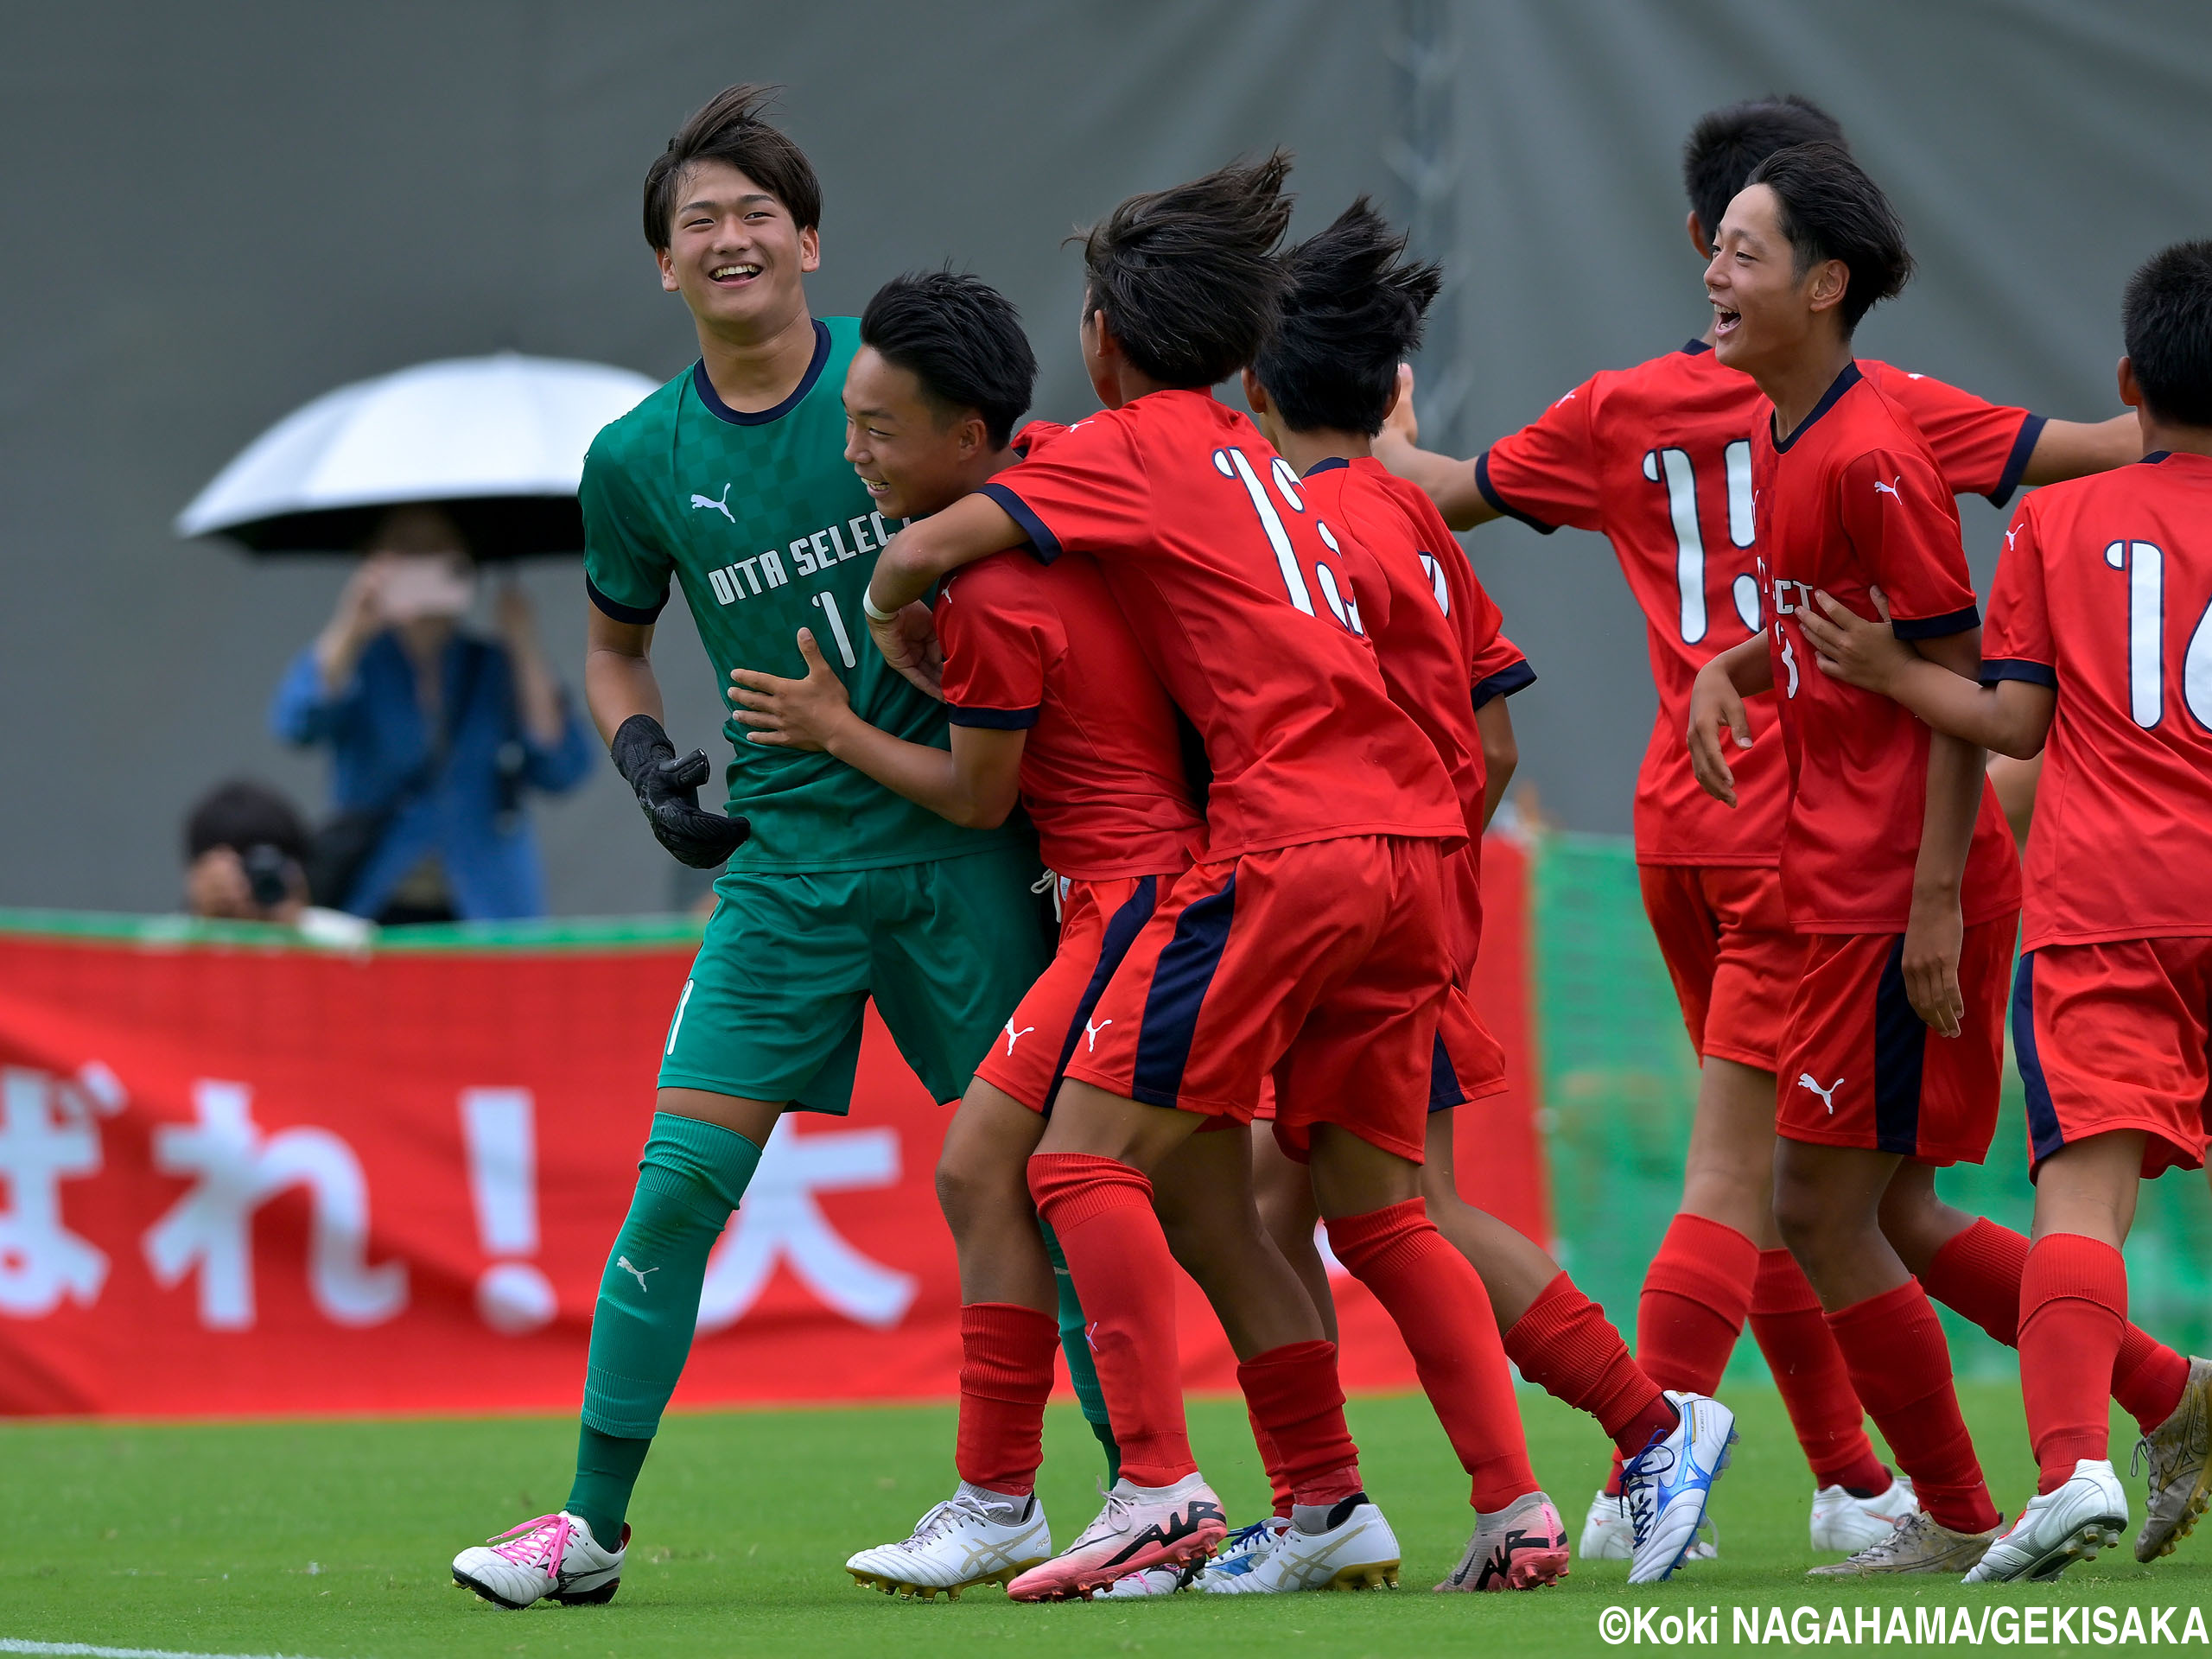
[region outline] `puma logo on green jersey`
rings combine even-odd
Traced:
[[[727,481],[720,498],[710,498],[700,493],[692,493],[690,505],[693,510],[706,509],[717,512],[734,524],[734,520],[727,502],[732,486]]]

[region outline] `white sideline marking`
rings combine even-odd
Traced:
[[[73,1659],[299,1659],[296,1656],[267,1655],[220,1655],[178,1650],[103,1646],[75,1643],[50,1643],[0,1637],[0,1654],[12,1654],[70,1656]]]

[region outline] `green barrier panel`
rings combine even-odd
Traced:
[[[1600,1301],[1631,1341],[1641,1279],[1676,1206],[1698,1078],[1695,1063],[1662,958],[1643,913],[1631,845],[1625,838],[1554,833],[1541,838],[1532,861],[1532,995],[1558,1255],[1586,1293]],[[2202,1174],[2175,1170],[2145,1186],[2128,1249],[2132,1318],[2165,1341],[2202,1354],[2212,1342],[2212,1200]],[[1937,1178],[1949,1202],[2024,1232],[2031,1217],[2023,1091],[2010,1057],[1997,1136],[1986,1165],[1955,1166]],[[2017,1377],[2012,1354],[1946,1310],[1955,1369],[1961,1376]],[[1768,1373],[1747,1332],[1729,1368],[1731,1380],[1766,1382]]]

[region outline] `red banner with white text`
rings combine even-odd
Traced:
[[[180,1415],[571,1409],[577,1406],[596,1281],[626,1203],[651,1114],[656,1058],[691,952],[688,944],[399,947],[355,956],[289,948],[0,931],[0,1414]],[[950,1396],[957,1389],[958,1280],[931,1178],[948,1109],[928,1099],[871,1015],[851,1116],[787,1118],[709,1262],[697,1337],[677,1406]],[[1495,851],[1482,1007],[1510,1053],[1516,1091],[1461,1115],[1460,1183],[1470,1198],[1541,1236],[1542,1183],[1529,1092],[1522,861],[1502,845]],[[1412,1387],[1411,1362],[1371,1299],[1339,1277],[1346,1384],[1359,1389]],[[1233,1389],[1233,1359],[1199,1296],[1185,1282],[1181,1353],[1191,1387]]]

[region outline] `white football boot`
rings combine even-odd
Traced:
[[[1273,1514],[1230,1534],[1215,1556],[1208,1561],[1197,1578],[1196,1587],[1206,1591],[1216,1578],[1239,1579],[1252,1573],[1291,1524],[1288,1517]]]
[[[1012,1516],[964,1484],[954,1497],[927,1511],[905,1541],[861,1550],[848,1560],[847,1569],[861,1586],[931,1600],[939,1590],[956,1599],[963,1589],[982,1583],[1003,1583],[1051,1558],[1053,1548],[1042,1504],[1033,1496]]]
[[[1886,1490],[1865,1499],[1855,1497],[1841,1484],[1818,1487],[1812,1506],[1809,1529],[1811,1547],[1815,1551],[1851,1554],[1889,1537],[1899,1522],[1919,1507],[1910,1478],[1898,1472]]]
[[[1585,1560],[1630,1560],[1633,1552],[1634,1528],[1624,1496],[1610,1495],[1601,1489],[1592,1500],[1575,1553]]]
[[[2109,1460],[2080,1459],[2071,1477],[2054,1491],[2032,1497],[2011,1528],[2002,1531],[1977,1563],[1964,1576],[1964,1583],[2050,1580],[2075,1561],[2093,1559],[2104,1548],[2116,1547],[2128,1520],[2127,1499]]]
[[[583,1518],[569,1512],[537,1516],[480,1545],[464,1549],[452,1561],[452,1576],[458,1585],[504,1608],[518,1611],[546,1598],[568,1605],[603,1604],[612,1599],[619,1586],[630,1528],[623,1526],[622,1546],[610,1552],[599,1547]]]
[[[1396,1586],[1401,1559],[1398,1542],[1378,1507],[1362,1495],[1333,1506],[1327,1518],[1334,1523],[1323,1531],[1309,1533],[1293,1524],[1278,1531],[1263,1554],[1255,1554],[1249,1571],[1203,1574],[1201,1588],[1209,1594],[1274,1594],[1313,1590],[1352,1591]]]

